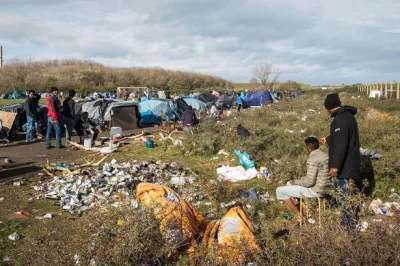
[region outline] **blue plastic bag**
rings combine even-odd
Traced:
[[[234,150],[235,154],[239,157],[240,163],[240,164],[244,165],[245,168],[254,168],[255,166],[254,160],[253,162],[250,157],[247,153],[243,153],[238,150]]]

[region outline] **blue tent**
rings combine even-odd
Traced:
[[[16,91],[14,91],[12,95],[8,98],[11,99],[22,99],[26,98],[26,92],[21,90],[18,91],[17,89]]]
[[[197,110],[201,110],[206,108],[206,104],[205,103],[201,101],[196,99],[184,98],[184,101],[190,106],[192,106],[192,108]]]
[[[266,104],[273,103],[273,98],[268,90],[265,91],[249,92],[244,100],[245,103],[250,106],[262,106]]]
[[[165,120],[170,120],[174,118],[174,117],[178,117],[174,106],[172,102],[170,101],[148,100],[139,103],[139,107],[141,118],[140,124],[160,124],[161,122],[161,112],[164,111],[164,114]]]

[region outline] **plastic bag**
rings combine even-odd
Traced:
[[[250,157],[247,153],[243,153],[238,150],[234,150],[235,154],[239,157],[240,163],[241,164],[245,166],[247,168],[254,168],[255,166],[254,160],[253,162]]]

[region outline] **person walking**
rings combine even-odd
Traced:
[[[327,95],[324,105],[327,110],[330,114],[332,118],[330,129],[330,136],[319,139],[322,144],[328,144],[329,148],[329,175],[333,178],[336,191],[337,202],[342,209],[342,218],[341,225],[348,229],[353,229],[357,221],[356,216],[358,208],[349,200],[352,191],[349,184],[357,180],[360,174],[361,158],[360,151],[359,134],[358,125],[355,116],[357,112],[357,108],[350,106],[342,106],[341,102],[337,93]]]
[[[75,90],[71,90],[69,91],[69,95],[63,102],[63,111],[62,115],[64,126],[66,130],[66,145],[69,145],[70,140],[71,142],[72,133],[75,123],[76,116],[75,113],[75,102],[73,99],[75,96],[76,92]]]
[[[41,96],[37,94],[34,90],[29,90],[27,96],[24,107],[26,113],[27,121],[26,138],[26,142],[31,142],[37,140],[33,137],[35,136],[36,124],[36,119],[37,113],[38,103],[41,97]]]
[[[236,99],[237,107],[238,112],[240,113],[241,107],[242,109],[243,100],[241,96],[239,95],[241,94],[239,94]]]
[[[48,114],[47,112],[48,119],[46,139],[46,149],[52,148],[51,143],[51,139],[52,129],[54,129],[56,138],[57,147],[61,149],[65,147],[61,145],[61,128],[60,124],[61,110],[61,104],[57,96],[58,94],[58,88],[56,87],[52,87],[49,95],[46,99],[47,109],[48,107]]]

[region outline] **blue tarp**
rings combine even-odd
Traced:
[[[175,107],[171,101],[148,100],[147,101],[141,102],[139,103],[139,107],[141,118],[140,124],[160,124],[161,122],[161,111],[164,111],[164,114],[165,120],[170,120],[176,117]]]
[[[26,92],[21,90],[19,91],[14,91],[12,95],[8,98],[11,99],[22,99],[26,98]]]
[[[206,104],[205,103],[201,101],[196,99],[184,98],[184,101],[190,106],[192,106],[192,108],[197,110],[201,110],[206,108]]]
[[[273,102],[273,97],[272,97],[270,92],[266,90],[266,91],[249,92],[244,100],[245,103],[250,106],[262,106]]]

